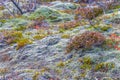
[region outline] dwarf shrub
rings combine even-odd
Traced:
[[[105,38],[102,34],[98,32],[94,32],[86,31],[87,32],[82,33],[84,34],[78,35],[72,38],[70,42],[68,44],[66,50],[67,52],[71,52],[74,48],[76,50],[83,49],[89,49],[93,46],[100,46],[104,43],[106,39]]]

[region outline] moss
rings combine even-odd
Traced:
[[[96,65],[95,66],[94,70],[96,71],[100,71],[107,72],[109,70],[110,70],[115,67],[115,64],[111,62],[108,62],[104,63],[106,62],[102,62]]]
[[[40,75],[40,72],[35,72],[32,78],[32,80],[38,80],[38,76]]]
[[[13,43],[17,43],[17,47],[16,48],[17,50],[24,46],[28,44],[31,44],[33,42],[29,39],[24,37],[22,31],[10,30],[11,31],[4,30],[2,31],[1,31],[4,37],[5,37],[5,41],[6,43],[11,45]]]
[[[101,30],[104,31],[108,31],[109,28],[110,30],[110,27],[102,27]]]
[[[70,35],[68,34],[62,34],[62,36],[60,37],[65,38],[70,38]]]
[[[120,7],[119,3],[118,5],[112,6],[113,5],[109,5],[109,9],[119,9]]]
[[[112,78],[106,77],[107,78],[103,78],[103,80],[114,80]]]
[[[25,35],[32,35],[32,32],[26,32]]]
[[[61,29],[60,27],[59,32],[62,33],[66,30],[65,29]]]
[[[74,76],[74,80],[80,80],[81,76],[80,75],[78,76]]]
[[[19,38],[23,37],[22,32],[20,31],[5,31],[7,30],[3,31],[3,34],[6,38],[12,36],[10,37],[14,37],[18,38],[19,36]]]
[[[116,41],[114,41],[111,39],[106,39],[106,41],[105,41],[103,46],[101,47],[105,49],[110,49],[114,48],[114,46],[116,43]]]
[[[92,61],[90,57],[88,55],[86,58],[85,56],[82,60],[82,64],[83,63],[80,67],[80,68],[85,70],[88,69],[90,70],[92,67]]]
[[[43,38],[47,35],[41,34],[35,34],[37,35],[33,36],[33,39],[38,40]]]
[[[58,68],[56,68],[55,71],[57,74],[61,74],[62,72],[62,70]]]
[[[93,66],[88,64],[84,64],[80,66],[80,68],[86,70],[86,69],[90,70],[92,67]]]
[[[64,67],[65,65],[63,61],[61,61],[57,63],[57,67]]]
[[[29,44],[33,43],[28,39],[26,38],[22,38],[21,40],[20,38],[18,42],[17,40],[17,49],[16,47],[17,50],[23,47],[28,44]]]
[[[103,31],[107,31],[111,28],[113,27],[110,25],[106,25],[99,28]]]
[[[24,26],[18,26],[20,27],[17,27],[13,30],[22,31],[24,30],[28,27]]]
[[[4,40],[8,43],[6,44],[16,43],[19,39],[23,37],[22,32],[20,31],[16,31],[12,30],[10,31],[4,30],[6,31],[2,31],[3,35],[4,36],[6,40]]]
[[[8,22],[4,19],[0,20],[0,22],[4,23]]]
[[[91,26],[87,29],[93,28],[92,29],[99,31],[103,31],[101,32],[106,31],[107,31],[111,28],[113,27],[111,25],[101,24],[96,24]]]
[[[82,73],[79,75],[84,78],[86,76],[87,72],[86,71]]]
[[[83,63],[87,64],[91,64],[92,62],[91,58],[88,56],[83,58]]]

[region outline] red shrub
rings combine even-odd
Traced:
[[[104,42],[106,39],[105,38],[101,33],[97,32],[90,32],[88,31],[80,35],[76,36],[71,40],[67,46],[66,50],[68,51],[66,52],[69,52],[74,49],[78,50],[79,49],[84,49],[82,48],[87,49],[88,49],[92,47],[93,46],[101,46]]]

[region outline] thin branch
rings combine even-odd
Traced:
[[[12,2],[20,12],[22,15],[23,13],[21,9],[14,0],[11,0]]]

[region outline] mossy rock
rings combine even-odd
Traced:
[[[101,30],[103,31],[107,31],[112,27],[107,26],[105,27],[101,27]]]
[[[10,19],[6,21],[3,25],[4,26],[19,27],[20,26],[27,26],[30,22],[30,21],[20,18],[16,18],[14,19]]]
[[[31,15],[27,17],[26,15],[25,15],[28,19],[33,20],[40,17],[41,16],[43,16],[45,19],[46,20],[50,22],[59,22],[63,20],[63,21],[70,20],[71,20],[71,18],[69,14],[65,13],[63,13],[55,9],[45,6],[41,6],[41,7],[36,10],[36,11],[31,14],[29,14]]]
[[[26,29],[28,28],[25,26],[17,26],[19,27],[15,27],[14,30],[21,31],[25,30]]]
[[[62,3],[64,2],[60,2],[55,4],[50,8],[54,8],[60,10],[75,10],[77,7],[77,5],[73,3],[68,3],[66,2]]]

